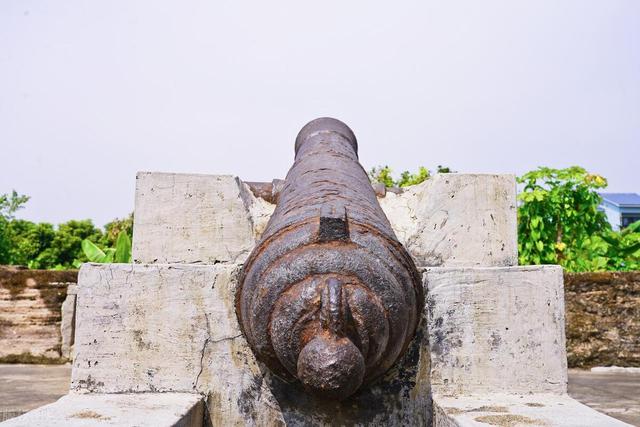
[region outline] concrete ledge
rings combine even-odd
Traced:
[[[427,293],[427,316],[431,357],[431,378],[433,391],[442,395],[455,395],[489,393],[548,393],[565,394],[567,389],[567,367],[565,345],[564,306],[562,269],[557,266],[536,266],[532,267],[458,268],[430,268],[423,274]]]
[[[422,183],[408,188],[400,195],[389,193],[379,201],[400,241],[407,248],[418,266],[513,266],[518,264],[517,253],[516,187],[514,175],[477,174],[438,174]]]
[[[204,418],[204,410],[203,397],[197,394],[177,393],[145,393],[143,394],[70,394],[63,397],[56,402],[31,411],[25,414],[2,423],[2,427],[77,427],[100,426],[175,427],[202,427]]]
[[[132,255],[135,263],[188,263],[205,264],[242,262],[254,247],[256,239],[262,232],[274,206],[254,197],[249,188],[237,178],[229,175],[209,175],[145,172],[139,172],[136,177],[134,232]]]
[[[501,394],[488,394],[481,396],[470,396],[450,397],[434,396],[434,427],[484,427],[488,425],[499,426],[520,426],[597,427],[615,427],[630,426],[625,423],[598,412],[565,395],[561,396],[550,394],[521,394],[517,395]]]

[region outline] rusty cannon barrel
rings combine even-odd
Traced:
[[[423,296],[420,277],[410,256],[397,239],[377,200],[368,176],[358,161],[356,137],[349,127],[336,119],[322,118],[309,122],[298,134],[295,144],[295,160],[278,195],[278,203],[261,239],[243,267],[236,296],[236,310],[241,327],[256,356],[279,376],[289,380],[299,379],[307,391],[317,396],[334,399],[343,399],[354,393],[362,384],[372,381],[390,368],[410,343],[420,318]]]

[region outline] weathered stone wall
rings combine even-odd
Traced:
[[[62,316],[61,307],[67,295],[67,287],[77,281],[77,271],[31,270],[7,266],[0,266],[0,363],[62,363],[67,360],[61,355],[61,322]]]
[[[604,272],[600,273],[568,273],[564,275],[565,287],[567,354],[569,367],[586,368],[596,366],[640,366],[640,272]]]

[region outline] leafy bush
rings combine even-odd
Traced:
[[[403,171],[401,174],[400,179],[395,180],[392,175],[392,169],[388,166],[378,166],[371,168],[368,174],[371,181],[384,184],[387,188],[394,187],[405,187],[418,184],[430,178],[432,174],[430,170],[422,166],[419,167],[417,173],[411,173],[408,171]],[[450,173],[452,172],[450,168],[439,165],[438,164],[437,173]]]
[[[130,263],[132,258],[131,254],[132,247],[132,243],[131,239],[125,230],[119,232],[116,240],[115,247],[102,249],[88,239],[82,240],[82,248],[85,255],[90,262],[103,263]]]
[[[518,178],[518,182],[524,185],[523,191],[519,194],[520,205],[518,209],[518,247],[520,264],[559,264],[571,271],[633,270],[640,268],[640,234],[636,225],[621,232],[613,232],[603,212],[597,210],[602,198],[596,191],[607,186],[606,179],[598,175],[588,173],[585,169],[575,166],[564,169],[541,168],[527,173]]]

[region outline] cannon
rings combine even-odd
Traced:
[[[310,122],[301,129],[295,141],[295,160],[278,192],[276,208],[261,238],[243,266],[236,295],[236,311],[242,331],[257,358],[280,377],[288,381],[299,380],[307,391],[322,398],[342,400],[385,373],[405,351],[413,337],[419,321],[424,299],[420,276],[409,254],[399,242],[378,202],[366,172],[359,163],[357,139],[349,127],[336,119],[320,118]]]

